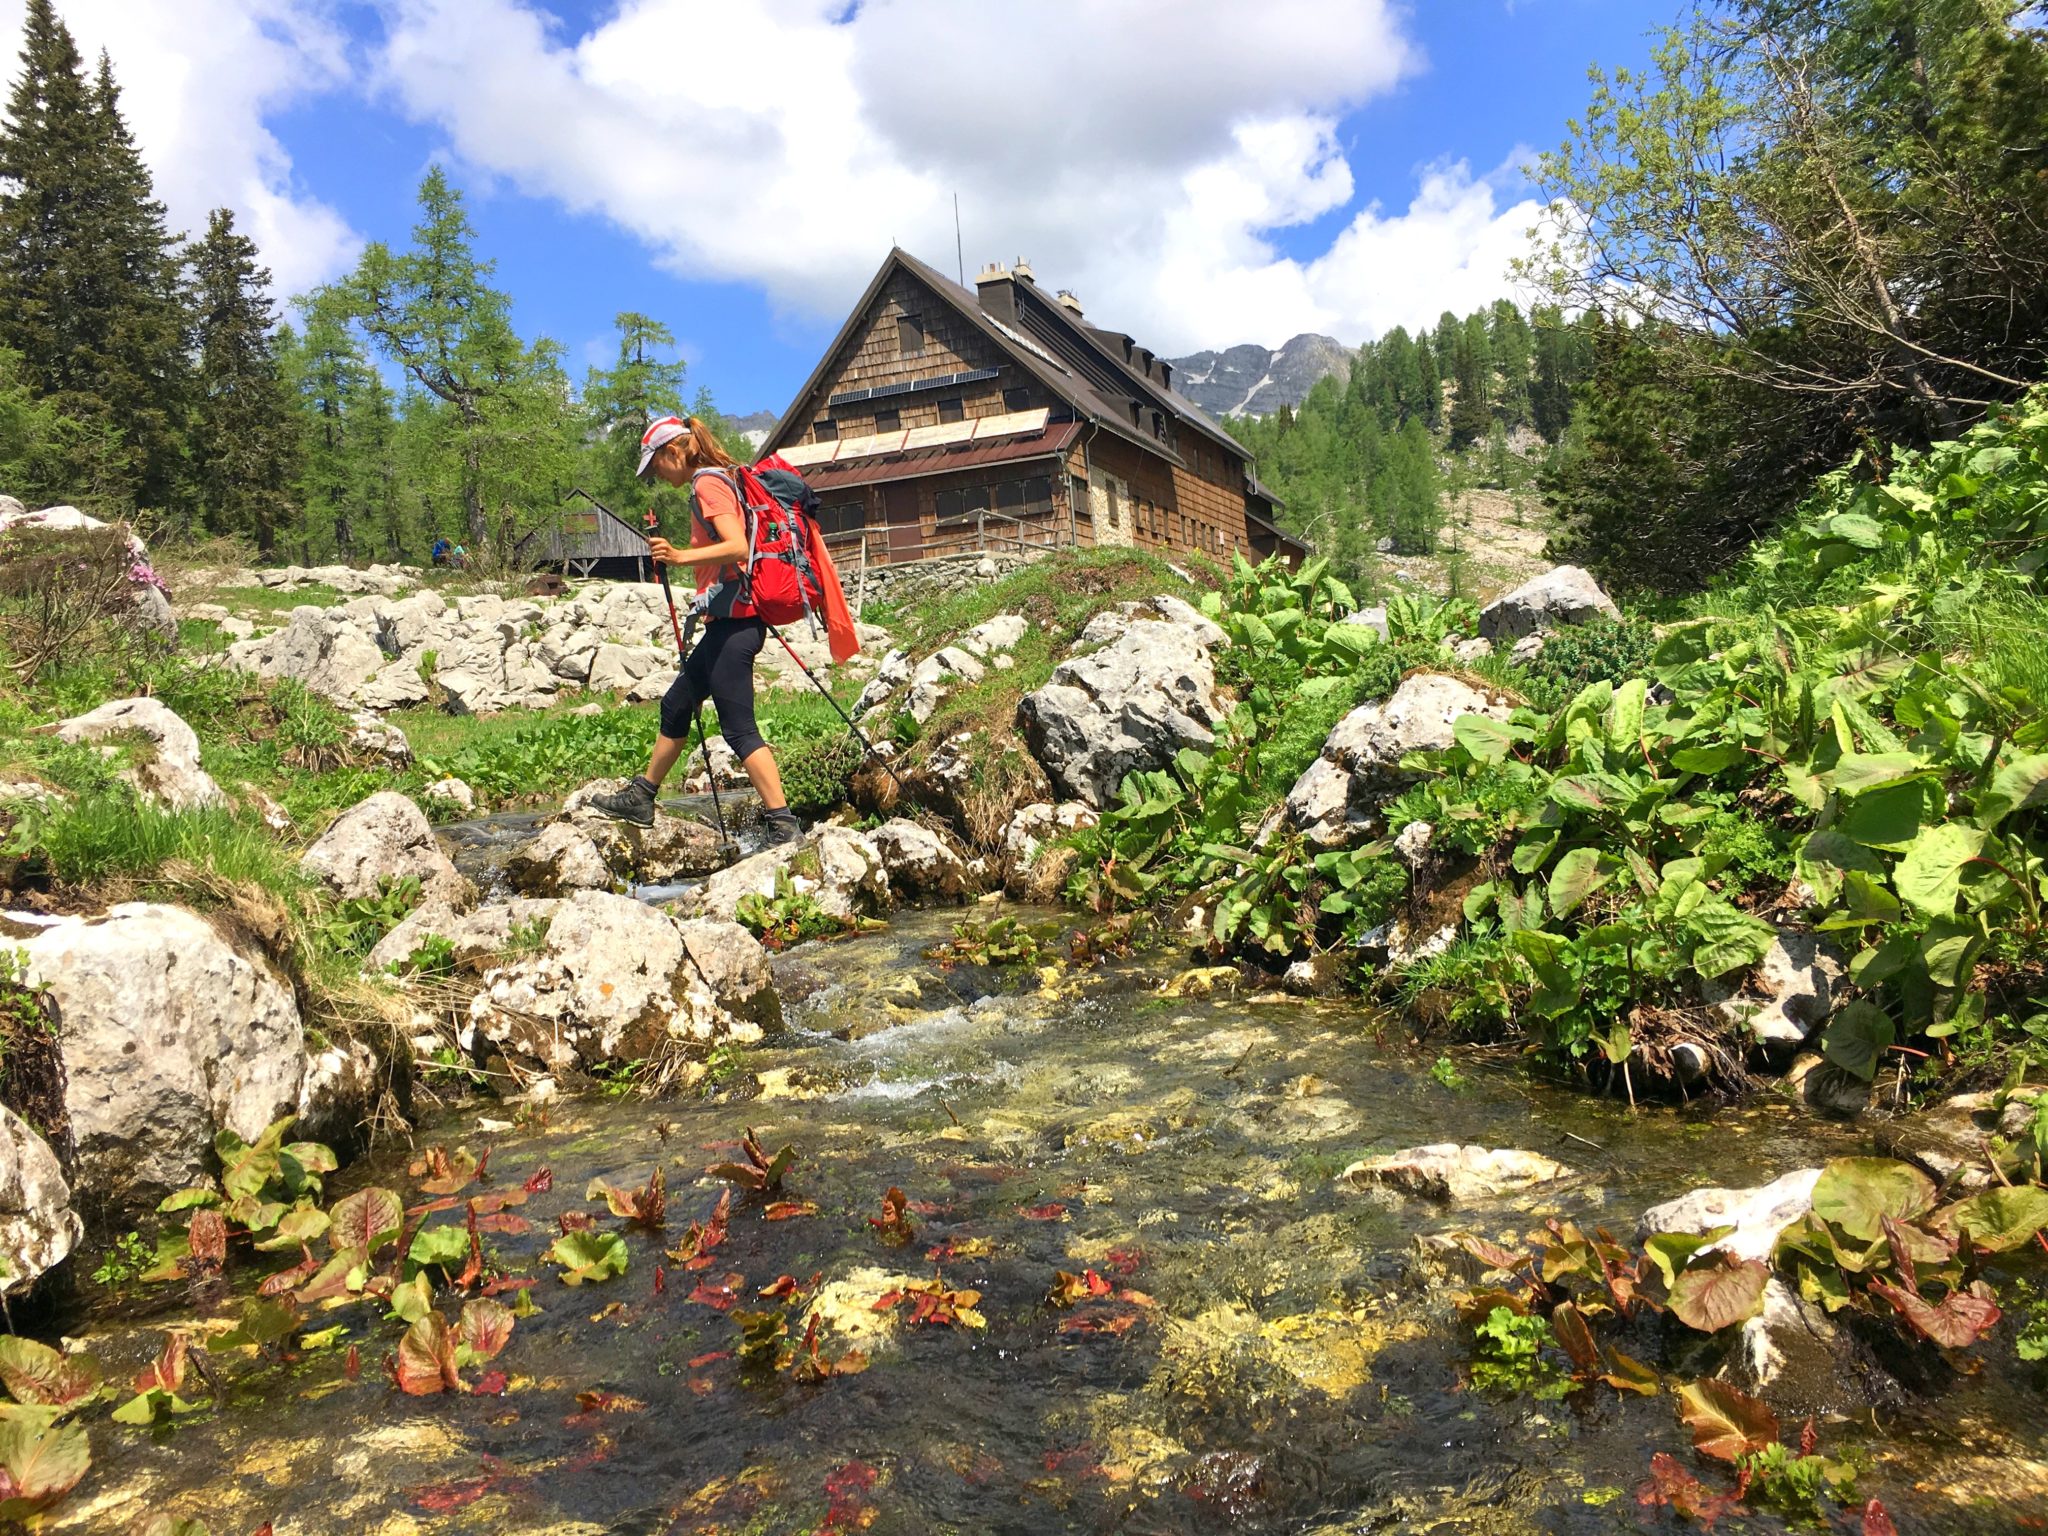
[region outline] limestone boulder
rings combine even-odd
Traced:
[[[1959,1193],[1973,1193],[1995,1182],[1984,1156],[1985,1145],[1993,1136],[2015,1144],[2030,1135],[2042,1091],[2017,1091],[2008,1096],[1992,1092],[1979,1092],[1953,1096],[1885,1123],[1878,1130],[1878,1145],[1886,1155],[1909,1161]]]
[[[400,660],[386,663],[355,688],[353,698],[367,710],[380,711],[405,708],[426,702],[430,696],[430,690],[416,663]]]
[[[624,896],[583,890],[558,905],[539,951],[485,971],[470,1005],[470,1049],[480,1055],[493,1048],[513,1060],[556,1073],[655,1058],[672,1046],[707,1046],[719,1040],[759,1041],[764,1027],[727,1010],[694,960],[679,923],[665,912]]]
[[[70,1255],[83,1234],[82,1221],[72,1207],[71,1189],[57,1156],[42,1136],[12,1111],[0,1105],[0,1296],[24,1290]]]
[[[1040,871],[1040,854],[1046,843],[1098,822],[1097,812],[1079,801],[1063,801],[1056,805],[1042,802],[1023,806],[1014,815],[1004,831],[1000,869],[1006,891],[1021,899],[1045,900],[1057,893],[1057,884],[1065,879],[1066,870]],[[1057,874],[1057,880],[1047,880],[1049,874]]]
[[[961,647],[947,646],[928,657],[913,669],[901,708],[921,726],[926,722],[956,687],[978,681],[986,674],[986,666],[973,654]]]
[[[683,915],[731,918],[740,899],[751,893],[773,898],[780,880],[786,879],[793,890],[811,895],[826,914],[846,923],[888,911],[893,895],[883,856],[869,836],[847,828],[826,824],[812,828],[799,843],[768,849],[712,874],[700,888],[684,896],[675,906]]]
[[[1358,610],[1343,617],[1340,622],[1350,625],[1372,629],[1382,641],[1389,641],[1390,630],[1386,607],[1382,604]]]
[[[1645,1210],[1638,1221],[1638,1237],[1667,1233],[1697,1234],[1724,1227],[1733,1229],[1711,1246],[1713,1251],[1726,1251],[1737,1258],[1767,1260],[1784,1230],[1812,1212],[1812,1193],[1822,1170],[1813,1168],[1792,1171],[1765,1185],[1746,1188],[1703,1187]]]
[[[1341,1183],[1354,1187],[1380,1185],[1451,1206],[1461,1206],[1514,1194],[1570,1176],[1572,1169],[1548,1157],[1527,1151],[1445,1143],[1411,1148],[1350,1164],[1339,1177]]]
[[[892,892],[907,900],[962,901],[971,891],[971,880],[961,854],[944,837],[918,822],[896,817],[867,835],[881,856]]]
[[[79,1208],[120,1220],[147,1210],[166,1193],[193,1183],[212,1168],[214,1134],[226,1128],[251,1141],[272,1121],[296,1112],[308,1063],[293,990],[261,956],[245,953],[202,918],[179,907],[129,902],[94,918],[15,918],[36,930],[24,943],[29,962],[28,985],[45,988],[54,1002],[73,1150],[72,1185]]]
[[[782,1028],[782,1006],[770,967],[768,952],[753,934],[737,923],[715,918],[697,918],[678,921],[687,958],[721,1007],[738,1019],[752,1023],[770,1034]]]
[[[451,811],[463,816],[473,815],[477,808],[477,798],[474,789],[464,781],[454,776],[445,776],[425,786],[421,793],[422,799],[435,803],[446,811]]]
[[[1291,788],[1286,804],[1288,819],[1320,846],[1333,847],[1355,841],[1371,832],[1380,802],[1407,782],[1409,775],[1400,766],[1402,758],[1413,752],[1445,750],[1454,743],[1455,721],[1468,714],[1505,721],[1513,710],[1504,698],[1449,675],[1422,672],[1406,677],[1388,700],[1359,706],[1340,720],[1327,737],[1318,759]]]
[[[1062,662],[1047,685],[1020,700],[1016,719],[1025,741],[1063,798],[1078,799],[1098,811],[1112,804],[1118,787],[1129,772],[1165,767],[1183,747],[1208,748],[1222,711],[1216,696],[1210,633],[1222,633],[1197,613],[1193,621],[1162,619],[1127,623],[1106,645]]]
[[[607,642],[599,645],[593,654],[585,686],[594,691],[619,691],[634,699],[660,697],[673,679],[677,657],[671,652],[644,645],[626,645]]]
[[[1479,635],[1495,643],[1510,643],[1529,635],[1603,618],[1619,621],[1618,608],[1590,574],[1577,566],[1555,567],[1501,596],[1482,610]]]
[[[56,728],[57,737],[69,743],[106,742],[125,738],[130,745],[130,764],[120,775],[144,797],[173,811],[225,805],[227,797],[201,765],[198,737],[191,727],[158,699],[145,697],[110,701],[87,713],[61,722]]]
[[[1748,972],[1714,979],[1703,986],[1703,998],[1746,1039],[1779,1056],[1789,1056],[1815,1034],[1828,1019],[1842,988],[1848,959],[1840,950],[1811,932],[1781,928],[1763,959]]]
[[[711,873],[726,866],[726,849],[715,829],[699,820],[674,816],[657,808],[653,826],[644,829],[609,818],[587,804],[593,795],[623,787],[624,779],[606,779],[584,784],[566,799],[556,822],[573,826],[596,849],[616,883],[666,884]]]
[[[375,625],[365,625],[359,615],[339,610],[305,606],[294,609],[283,628],[228,646],[226,664],[267,678],[294,681],[339,703],[352,703],[357,690],[395,658],[379,645]]]
[[[401,728],[384,721],[372,712],[363,709],[352,716],[349,743],[352,750],[360,757],[376,761],[393,768],[409,767],[413,756],[408,739]]]
[[[343,898],[374,897],[384,881],[418,877],[424,895],[465,905],[471,889],[436,840],[424,812],[405,794],[382,790],[340,814],[303,856],[299,865]]]
[[[400,967],[430,935],[449,940],[456,967],[476,971],[500,963],[531,933],[544,932],[561,903],[554,899],[519,899],[482,905],[462,913],[444,901],[423,901],[380,940],[364,961],[365,974],[382,975],[395,965]]]
[[[309,1051],[291,1139],[320,1142],[347,1156],[362,1148],[368,1141],[368,1125],[384,1089],[378,1056],[360,1039],[346,1038]]]
[[[512,889],[528,897],[557,897],[582,889],[611,890],[617,884],[612,870],[590,834],[577,824],[567,821],[555,821],[543,827],[533,840],[514,852],[505,866],[505,878]]]

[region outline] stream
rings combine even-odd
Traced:
[[[1451,1052],[1463,1084],[1446,1087],[1399,1029],[1360,1005],[1159,996],[1159,956],[1080,967],[941,970],[924,952],[952,935],[957,912],[912,912],[872,936],[802,947],[776,961],[790,1028],[715,1074],[711,1091],[663,1101],[571,1097],[507,1130],[511,1109],[470,1101],[418,1127],[418,1144],[491,1146],[489,1189],[512,1190],[545,1165],[553,1186],[518,1208],[533,1230],[488,1239],[503,1268],[536,1274],[535,1304],[495,1363],[509,1378],[503,1395],[402,1397],[382,1369],[402,1329],[362,1302],[307,1319],[348,1329],[333,1347],[272,1365],[223,1356],[227,1400],[150,1431],[94,1421],[92,1474],[45,1526],[59,1532],[125,1531],[151,1511],[199,1517],[219,1536],[274,1522],[276,1533],[817,1533],[1591,1532],[1696,1529],[1634,1498],[1655,1450],[1700,1470],[1668,1394],[1625,1398],[1602,1386],[1550,1403],[1463,1388],[1470,1340],[1416,1239],[1465,1227],[1511,1243],[1553,1213],[1629,1233],[1641,1208],[1701,1184],[1753,1185],[1869,1142],[1768,1097],[1750,1106],[1637,1111],[1536,1078],[1499,1052]],[[1883,1421],[1822,1425],[1825,1449],[1864,1458],[1856,1499],[1882,1498],[1902,1533],[1993,1533],[2040,1527],[2004,1488],[2009,1469],[2048,1459],[2040,1393],[2001,1335],[1985,1345],[1986,1369]],[[1531,1149],[1567,1162],[1578,1174],[1529,1197],[1452,1212],[1393,1193],[1353,1191],[1334,1176],[1354,1157],[1442,1140]],[[666,1231],[625,1230],[630,1267],[609,1282],[567,1287],[545,1255],[563,1211],[605,1212],[583,1195],[592,1178],[638,1187],[658,1165],[668,1180]],[[727,1285],[746,1311],[783,1274],[811,1282],[825,1358],[864,1351],[866,1370],[815,1382],[742,1366]],[[711,1213],[724,1186],[704,1176],[748,1128],[800,1154],[787,1189],[816,1213],[774,1222],[741,1197],[709,1270],[688,1272],[662,1254]],[[69,1321],[119,1380],[151,1359],[165,1329],[233,1308],[152,1293],[153,1312]],[[909,1325],[908,1306],[875,1311],[880,1296],[934,1275],[979,1295],[984,1328]],[[419,1201],[404,1146],[388,1146],[330,1179],[330,1196],[375,1183]],[[1055,1272],[1092,1269],[1137,1298],[1048,1306]],[[871,1222],[892,1185],[909,1196],[913,1240],[890,1247]],[[1732,1529],[1787,1530],[1774,1516],[1738,1514]],[[473,827],[448,834],[456,849],[498,841]]]

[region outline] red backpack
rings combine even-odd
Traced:
[[[715,588],[709,612],[718,617],[759,617],[773,625],[790,624],[801,618],[825,627],[836,641],[846,607],[836,571],[814,520],[819,498],[781,455],[770,455],[751,467],[735,466],[730,470],[700,468],[692,478],[714,473],[732,485],[744,511],[749,550],[739,581]],[[692,490],[692,515],[710,531]]]

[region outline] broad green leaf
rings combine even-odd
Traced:
[[[419,1273],[394,1288],[389,1301],[389,1311],[393,1317],[410,1324],[429,1314],[433,1309],[433,1292],[431,1283],[424,1273]]]
[[[1887,1158],[1857,1157],[1832,1160],[1824,1167],[1812,1193],[1813,1214],[1838,1227],[1850,1237],[1868,1243],[1883,1238],[1882,1218],[1906,1222],[1922,1215],[1934,1206],[1935,1186],[1929,1177],[1911,1164]]]
[[[1548,898],[1552,913],[1561,918],[1567,916],[1608,881],[1614,867],[1614,861],[1606,858],[1595,848],[1582,846],[1568,850],[1560,857],[1549,879]]]
[[[588,1231],[564,1233],[555,1241],[549,1253],[553,1261],[564,1266],[560,1277],[566,1284],[579,1285],[588,1281],[599,1281],[625,1273],[628,1262],[628,1250],[622,1238],[616,1233]]]
[[[1644,678],[1634,678],[1623,683],[1615,690],[1606,712],[1605,732],[1608,745],[1618,751],[1635,752],[1640,742],[1648,684]]]
[[[1742,912],[1718,897],[1701,901],[1686,920],[1688,931],[1699,939],[1691,955],[1692,966],[1703,979],[1711,979],[1762,960],[1777,937],[1772,925]]]
[[[1467,714],[1457,718],[1453,725],[1454,738],[1476,761],[1498,763],[1507,758],[1516,739],[1528,739],[1527,729],[1518,732],[1507,723],[1483,715]]]
[[[410,1261],[421,1266],[459,1267],[468,1259],[470,1238],[463,1227],[445,1223],[439,1225],[422,1227],[415,1235],[406,1255]]]
[[[332,1224],[328,1234],[331,1247],[338,1249],[352,1246],[372,1255],[381,1247],[396,1240],[402,1231],[404,1220],[403,1202],[396,1193],[382,1187],[371,1187],[356,1192],[335,1203],[330,1213]]]
[[[1942,1224],[1967,1236],[1974,1247],[1985,1252],[2007,1252],[2029,1242],[2036,1233],[2048,1227],[2048,1188],[2032,1184],[2009,1188],[2001,1187],[1986,1189],[1942,1211]]]
[[[1678,1275],[1699,1249],[1719,1240],[1735,1229],[1729,1226],[1722,1226],[1700,1233],[1671,1232],[1652,1234],[1643,1240],[1644,1251],[1658,1267],[1668,1288],[1675,1283]]]
[[[1845,752],[1832,768],[1820,776],[1840,794],[1856,795],[1932,772],[1932,767],[1924,758],[1912,753],[1889,753],[1865,754]]]
[[[1965,866],[1982,853],[1986,835],[1982,829],[1959,822],[1947,822],[1924,831],[1904,853],[1893,873],[1893,884],[1900,898],[1915,910],[1928,917],[1954,916]]]
[[[1682,1272],[1671,1286],[1669,1301],[1671,1311],[1683,1324],[1699,1332],[1714,1333],[1755,1316],[1762,1310],[1764,1291],[1770,1277],[1770,1269],[1760,1261],[1739,1259],[1720,1252]]]
[[[195,1208],[216,1208],[222,1204],[222,1199],[218,1192],[202,1185],[180,1190],[164,1198],[156,1208],[160,1214],[173,1214]]]
[[[1883,541],[1883,525],[1869,515],[1856,512],[1841,512],[1830,517],[1824,525],[1827,535],[1844,541],[1859,549],[1874,550],[1880,547]]]
[[[270,1235],[254,1246],[263,1251],[281,1251],[309,1244],[329,1231],[331,1223],[328,1214],[309,1204],[302,1204],[284,1213]]]
[[[0,1382],[19,1403],[69,1410],[96,1395],[102,1375],[97,1361],[88,1354],[65,1355],[45,1344],[16,1335],[0,1335]]]
[[[0,1489],[0,1520],[22,1520],[49,1506],[77,1486],[91,1466],[90,1447],[86,1429],[73,1423],[40,1428],[24,1420],[0,1422],[0,1474],[4,1474],[4,1489]]]
[[[1988,830],[2015,811],[2048,805],[2048,754],[2035,754],[2018,758],[2003,765],[1994,776],[1991,785],[1977,801],[1975,811],[1978,824]]]
[[[1926,824],[1942,817],[1939,786],[1927,779],[1915,779],[1876,789],[1849,800],[1836,824],[1840,833],[1865,847],[1901,851],[1911,846]]]
[[[1821,1052],[1828,1061],[1866,1082],[1873,1080],[1886,1050],[1895,1043],[1896,1035],[1892,1020],[1882,1008],[1866,1000],[1858,1000],[1842,1008],[1829,1020],[1822,1038]]]
[[[1683,772],[1711,775],[1736,766],[1745,761],[1748,755],[1738,743],[1724,742],[1711,745],[1679,747],[1668,754],[1671,767]]]

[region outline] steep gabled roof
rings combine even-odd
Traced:
[[[1105,429],[1185,468],[1184,463],[1166,444],[1130,423],[1127,410],[1102,395],[1090,382],[1035,343],[984,311],[976,295],[899,248],[893,248],[850,312],[848,318],[763,444],[764,452],[779,449],[808,425],[815,415],[815,399],[845,347],[861,333],[863,323],[891,275],[900,268],[973,325],[1002,355],[1036,379],[1047,391]]]

